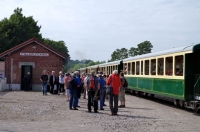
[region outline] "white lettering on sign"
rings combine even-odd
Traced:
[[[20,56],[49,56],[49,54],[47,53],[20,53]]]

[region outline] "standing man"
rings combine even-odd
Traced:
[[[76,71],[75,74],[76,74],[77,88],[77,94],[76,103],[76,107],[81,107],[78,105],[79,101],[79,100],[81,96],[81,82],[80,75],[78,71]]]
[[[98,89],[100,89],[100,110],[104,110],[103,107],[104,103],[104,99],[105,87],[106,82],[105,81],[102,75],[102,72],[99,72],[98,86]]]
[[[25,82],[25,91],[29,91],[30,90],[31,78],[30,72],[27,72],[27,73],[24,78]]]
[[[124,108],[125,106],[125,86],[124,88],[125,84],[126,80],[125,81],[124,74],[123,72],[120,73],[121,81],[122,84],[120,88],[119,99],[121,103],[122,104],[118,107]]]
[[[47,72],[48,71],[44,70],[42,75],[41,76],[40,80],[42,83],[43,92],[43,96],[46,95],[47,95],[47,89],[48,77]]]
[[[118,109],[118,100],[119,90],[121,86],[121,80],[119,76],[118,77],[118,72],[119,71],[115,70],[114,69],[113,74],[111,74],[108,78],[106,82],[107,85],[111,85],[112,87],[112,91],[113,93],[109,95],[109,103],[111,114],[112,115],[117,115]],[[113,100],[114,102],[114,109],[113,106]]]
[[[94,113],[98,113],[97,108],[98,110],[98,100],[94,100],[94,96],[97,89],[98,91],[98,78],[95,76],[94,71],[91,71],[91,76],[87,81],[88,96],[88,111],[91,112],[91,106],[93,101],[94,105]]]
[[[54,85],[56,85],[56,80],[55,71],[52,71],[52,73],[50,77],[50,81],[49,81],[51,89],[50,87],[50,93],[53,94],[54,89]]]
[[[78,83],[76,77],[76,73],[73,73],[72,75],[72,79],[71,83],[73,88],[72,87],[69,91],[70,95],[69,108],[71,110],[78,110],[77,107],[77,101],[76,103],[77,99],[77,89]]]
[[[48,77],[47,88],[47,92],[50,92],[50,82],[49,84],[50,78],[50,72],[48,71],[47,73]]]

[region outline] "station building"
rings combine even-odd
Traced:
[[[59,71],[63,71],[63,61],[65,60],[66,56],[60,53],[42,42],[34,38],[33,38],[12,48],[2,53],[0,53],[0,78],[6,78],[7,82],[6,89],[15,90],[24,90],[24,84],[23,79],[27,72],[30,72],[32,77],[31,90],[41,90],[42,85],[41,84],[40,78],[43,72],[43,70],[46,70],[50,72],[51,75],[51,71],[55,71],[56,75],[58,75]]]

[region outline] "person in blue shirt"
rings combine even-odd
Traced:
[[[81,107],[79,106],[78,106],[79,100],[81,96],[81,82],[80,75],[78,71],[76,71],[75,74],[76,74],[77,88],[77,97],[75,102],[76,104],[75,103],[76,107]]]
[[[77,107],[77,95],[78,81],[76,78],[76,73],[73,73],[72,77],[73,81],[72,84],[73,82],[73,88],[69,90],[70,95],[69,108],[71,110],[78,110]],[[73,105],[73,109],[72,107]]]
[[[106,83],[102,75],[102,72],[99,72],[98,86],[98,89],[100,89],[100,110],[104,110],[103,106],[104,104],[104,100],[105,86]]]

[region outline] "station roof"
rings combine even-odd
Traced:
[[[40,41],[35,38],[32,38],[28,40],[12,48],[1,53],[0,54],[0,58],[4,57],[4,56],[9,54],[22,48],[25,46],[26,46],[34,42],[38,44],[44,48],[45,48],[49,51],[50,51],[64,59],[67,57],[63,54],[55,50],[49,46]]]

